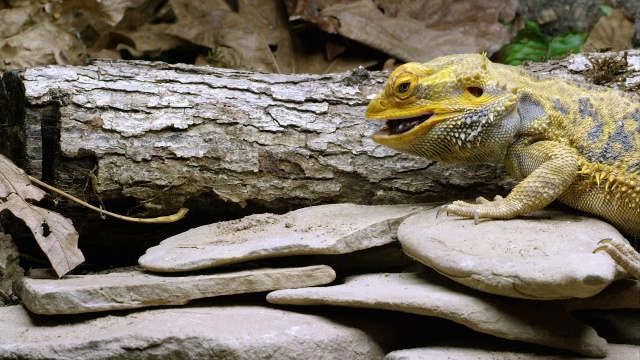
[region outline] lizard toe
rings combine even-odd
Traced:
[[[476,203],[480,204],[484,204],[492,202],[491,201],[481,196],[477,198],[476,199]]]
[[[621,267],[626,271],[628,275],[637,279],[640,279],[640,254],[630,245],[610,239],[603,239],[597,244],[601,245],[593,251],[595,253],[601,251],[605,252]]]
[[[446,212],[447,215],[449,215],[448,209],[449,205],[443,205],[439,207],[436,213],[436,218],[440,216],[443,212]]]

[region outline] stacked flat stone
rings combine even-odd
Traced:
[[[70,323],[58,346],[44,341],[46,330],[38,329],[17,340],[30,325],[18,307],[0,308],[0,315],[14,316],[20,328],[0,334],[0,357],[48,356],[58,351],[80,352],[106,336],[115,347],[103,347],[108,357],[126,357],[130,340],[144,348],[154,341],[163,342],[162,351],[177,352],[166,338],[204,344],[209,354],[223,354],[231,348],[265,358],[275,354],[297,358],[339,358],[379,358],[393,348],[387,359],[441,358],[446,348],[436,346],[418,347],[402,344],[407,325],[386,320],[368,321],[366,326],[350,318],[375,318],[371,309],[388,310],[428,326],[437,317],[467,327],[471,333],[492,335],[499,346],[489,350],[470,341],[450,354],[456,358],[483,358],[511,352],[519,357],[513,342],[500,342],[499,338],[534,344],[532,359],[545,352],[557,356],[550,348],[563,349],[585,356],[600,357],[610,354],[633,354],[639,347],[607,344],[606,338],[615,342],[640,344],[640,335],[618,330],[617,335],[592,327],[569,312],[576,309],[640,308],[640,284],[635,280],[614,281],[626,275],[606,254],[592,252],[603,237],[626,241],[614,228],[599,220],[548,209],[520,219],[482,221],[476,226],[472,220],[436,215],[436,205],[363,206],[340,204],[305,208],[282,215],[263,214],[196,228],[163,241],[139,259],[143,269],[104,275],[68,276],[60,280],[24,278],[13,286],[29,311],[40,314],[75,314],[168,305],[183,306],[129,313],[123,321],[134,324],[133,330],[107,336],[101,333],[85,334],[87,326],[107,326],[108,316]],[[247,305],[221,301],[184,305],[195,299],[268,291],[267,302]],[[349,261],[369,261],[366,274],[352,273],[358,267],[346,267],[337,272],[327,265],[342,254],[350,254]],[[229,337],[206,334],[225,332],[258,336],[275,335],[271,344],[234,342]],[[640,316],[599,314],[599,320],[631,329],[640,324]],[[333,336],[323,318],[337,315],[332,310],[324,314],[320,304],[340,308],[365,308],[367,313],[340,312]],[[386,259],[382,250],[399,242],[408,257],[400,261]],[[136,330],[136,326],[157,321],[178,326],[169,330]],[[218,322],[202,331],[187,330],[190,320],[195,324]],[[256,264],[289,264],[288,258],[300,266],[256,268]],[[390,263],[410,266],[393,273],[385,272]],[[74,347],[62,344],[78,334]],[[315,331],[330,332],[319,337],[310,336]],[[323,316],[296,313],[310,310]],[[312,309],[299,305],[316,305]]]
[[[324,265],[277,268],[228,269],[220,266],[282,256],[319,254],[343,254],[380,246],[396,241],[397,230],[402,220],[426,208],[413,205],[383,206],[363,206],[348,204],[339,204],[305,208],[282,215],[266,214],[252,215],[239,220],[223,222],[199,227],[169,238],[143,255],[139,262],[145,271],[130,271],[104,275],[67,276],[59,280],[25,278],[15,283],[14,289],[29,310],[38,314],[74,314],[167,305],[183,305],[195,299],[234,294],[262,292],[273,290],[323,285],[332,282],[336,275],[331,267]],[[208,269],[210,273],[193,273],[193,271]]]

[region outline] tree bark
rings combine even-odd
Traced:
[[[330,202],[350,202],[364,204],[423,202],[505,194],[513,182],[499,166],[445,166],[392,151],[376,144],[368,136],[383,124],[365,119],[364,112],[369,98],[381,90],[389,74],[361,69],[346,73],[322,75],[291,75],[269,74],[205,67],[136,61],[95,60],[86,66],[47,66],[4,73],[0,90],[0,133],[5,134],[0,150],[30,174],[78,197],[96,204],[105,204],[108,210],[147,216],[165,215],[185,206],[193,210],[184,227],[266,211],[283,212],[299,207]],[[56,210],[84,224],[78,228],[88,236],[103,236],[104,221],[65,201],[60,201]],[[108,222],[111,231],[123,240],[141,233],[155,241],[181,230],[180,226],[170,229],[136,231],[122,223]],[[532,70],[576,77],[587,61],[576,56]],[[629,62],[638,62],[638,51],[629,52]]]

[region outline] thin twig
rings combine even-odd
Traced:
[[[67,193],[41,181],[29,175],[29,180],[41,187],[45,188],[84,206],[100,213],[125,221],[140,223],[169,223],[177,221],[183,218],[189,210],[186,208],[182,208],[176,213],[172,215],[153,218],[137,218],[116,214],[94,206]]]

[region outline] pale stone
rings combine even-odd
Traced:
[[[597,335],[594,329],[578,321],[563,309],[562,304],[557,302],[542,302],[508,298],[479,292],[458,284],[430,271],[423,273],[374,274],[355,276],[346,279],[343,285],[313,288],[282,290],[272,292],[267,295],[268,302],[279,304],[304,305],[330,305],[384,309],[444,318],[459,323],[477,331],[503,338],[528,342],[573,351],[584,355],[600,357],[606,355],[606,341]]]
[[[614,282],[602,291],[593,297],[576,299],[569,299],[564,302],[566,308],[570,310],[591,309],[640,309],[640,280],[624,279]]]
[[[602,239],[611,238],[617,241],[628,243],[620,233],[610,225],[598,219],[547,209],[530,215],[508,220],[482,220],[476,225],[473,220],[443,214],[436,219],[436,210],[432,209],[408,218],[399,226],[398,237],[405,252],[410,256],[454,280],[478,290],[506,296],[534,299],[558,299],[589,297],[601,291],[614,280],[626,275],[605,252],[592,253]]]
[[[151,248],[139,259],[140,265],[149,270],[163,272],[176,272],[203,269],[222,265],[272,257],[317,254],[343,254],[388,244],[397,240],[397,229],[400,222],[409,216],[427,208],[415,205],[369,206],[349,204],[334,204],[304,208],[283,215],[265,214],[251,215],[239,220],[222,222],[195,228],[162,241],[159,245]]]
[[[327,284],[335,279],[335,273],[330,267],[322,265],[300,268],[258,269],[202,275],[172,276],[159,275],[137,271],[121,272],[103,275],[68,276],[58,280],[29,278],[25,277],[14,284],[15,292],[31,312],[39,314],[74,314],[165,305],[183,305],[195,299],[225,295],[247,293]]]
[[[393,333],[389,326],[360,318],[355,321],[346,320],[339,322],[321,316],[297,313],[257,306],[217,306],[213,304],[201,304],[202,306],[149,310],[111,315],[41,316],[30,314],[20,306],[0,307],[0,317],[3,325],[0,334],[0,359],[239,359],[381,359],[385,353],[382,346],[376,342],[367,329],[378,335],[392,337]]]
[[[624,310],[619,309],[615,310],[585,310],[573,312],[576,317],[583,322],[592,326],[597,330],[598,334],[613,343],[631,344],[640,346],[640,312],[636,310]]]
[[[23,277],[23,270],[19,265],[19,253],[17,247],[13,241],[11,236],[0,232],[0,291],[9,294],[12,288],[12,283]]]
[[[286,264],[291,261],[291,266],[299,266],[310,263],[327,265],[332,267],[340,278],[351,275],[368,273],[391,272],[418,272],[428,268],[428,267],[406,255],[397,241],[394,243],[344,254],[332,255],[322,255],[299,257],[280,258],[268,260],[265,263],[282,264]]]
[[[429,347],[401,350],[390,352],[383,360],[493,360],[571,360],[586,359],[585,357],[558,355],[551,355],[523,352],[518,352],[514,350],[491,350],[472,348],[444,346]],[[635,360],[640,359],[640,347],[632,345],[608,344],[606,360]]]

